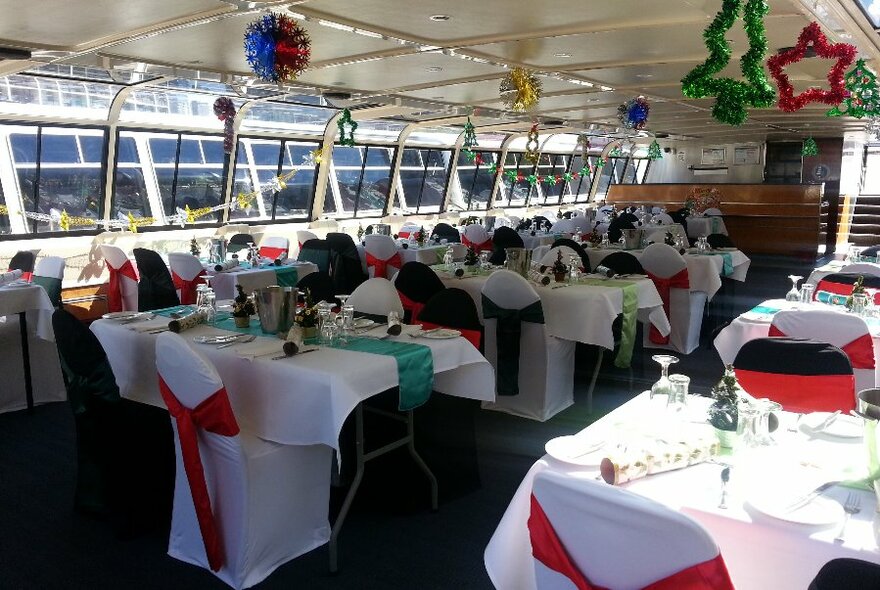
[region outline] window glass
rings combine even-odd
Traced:
[[[255,131],[267,131],[274,132],[285,131],[308,135],[324,135],[327,124],[336,112],[336,109],[270,101],[255,103],[242,120],[241,127],[242,132]]]
[[[380,215],[385,208],[390,188],[391,165],[394,160],[395,149],[389,147],[377,146],[359,146],[355,147],[335,146],[332,153],[333,164],[329,181],[333,183],[335,174],[335,186],[328,186],[325,201],[325,213],[334,213],[338,217]],[[338,193],[340,209],[330,212],[328,200]]]
[[[220,204],[223,197],[223,162],[222,137],[204,136],[181,136],[181,155],[175,188],[175,207],[183,209],[187,206],[191,209],[216,206]],[[198,221],[216,221],[222,219],[222,211],[198,218]],[[190,158],[195,159],[196,150],[203,155],[201,162],[190,163],[184,160],[184,154],[188,153]],[[207,146],[203,153],[199,146]],[[189,146],[185,151],[184,146]]]
[[[489,167],[496,161],[498,154],[493,152],[483,151],[476,152],[476,156],[472,159],[463,151],[458,154],[457,174],[460,186],[462,202],[457,204],[468,210],[486,208],[494,183],[494,175],[489,171]]]
[[[281,140],[269,140],[249,138],[239,138],[237,149],[236,164],[234,176],[233,198],[240,193],[250,194],[259,190],[259,194],[251,203],[249,211],[237,208],[230,211],[230,219],[253,220],[270,218],[274,199],[274,192],[263,189],[270,180],[277,176],[279,157],[281,152],[282,144]]]
[[[149,144],[153,162],[157,164],[175,164],[177,155],[177,136],[169,134],[149,139]]]
[[[421,195],[416,213],[426,213],[439,212],[442,206],[447,186],[449,167],[449,163],[451,159],[451,150],[427,150],[427,154],[423,155],[427,168],[423,187],[421,191]]]
[[[144,167],[139,154],[138,144],[139,140],[143,146],[143,154],[147,153],[145,142],[145,138],[137,136],[130,131],[120,131],[117,146],[117,164],[115,172],[114,186],[110,218],[117,218],[121,215],[126,216],[130,213],[136,218],[153,216],[150,205],[144,173]]]
[[[37,115],[62,118],[87,119],[106,119],[109,113],[109,108],[113,98],[122,87],[118,85],[105,83],[26,75],[11,75],[0,78],[0,113],[11,114]]]
[[[12,232],[8,210],[3,210],[5,211],[0,211],[0,235],[10,234]],[[0,205],[7,206],[7,204],[3,190],[1,182],[0,184]]]
[[[508,152],[505,167],[505,174],[502,186],[504,201],[507,206],[521,206],[525,205],[527,200],[534,189],[528,181],[528,176],[533,173],[535,166],[525,160],[523,153]],[[511,181],[507,174],[508,171],[514,171],[517,176],[515,180]]]
[[[597,169],[596,172],[598,187],[595,194],[595,200],[604,200],[607,194],[609,186],[614,183],[615,166],[617,158],[609,158],[601,170]]]
[[[148,124],[173,125],[179,128],[198,128],[222,132],[224,124],[214,115],[213,106],[218,94],[206,92],[172,90],[167,87],[146,87],[133,90],[127,97],[120,113],[120,121]],[[237,109],[241,107],[244,101],[236,98],[233,103]]]
[[[284,148],[285,157],[281,171],[282,175],[297,169],[295,176],[286,182],[287,187],[278,193],[276,204],[275,219],[286,218],[302,218],[308,215],[314,195],[315,180],[317,169],[317,165],[307,165],[303,160],[304,156],[319,148],[319,143],[311,143],[284,141]]]
[[[367,155],[357,208],[357,215],[362,216],[381,214],[385,207],[390,187],[391,165],[394,153],[394,149],[377,146],[368,146]]]

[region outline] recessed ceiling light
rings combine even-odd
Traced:
[[[435,14],[437,15],[432,15],[429,17],[431,21],[440,22],[445,22],[451,20],[452,17],[450,15],[440,14]]]
[[[444,69],[443,68],[439,66],[429,66],[431,67],[426,67],[424,71],[432,73],[440,72]]]
[[[556,52],[555,54],[554,52],[554,57],[563,59],[567,59],[572,57],[572,54],[567,52]]]
[[[653,77],[653,74],[643,73],[639,73],[641,74],[636,74],[635,77],[641,79],[648,79]]]

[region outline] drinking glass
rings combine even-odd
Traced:
[[[207,284],[199,284],[196,288],[196,306],[197,310],[201,310],[205,304],[205,296],[208,289],[209,288]]]
[[[445,251],[443,258],[443,265],[447,271],[452,270],[454,259],[454,253],[453,248],[450,244]]]
[[[610,244],[610,239],[607,232],[602,235],[601,247],[606,248],[610,247],[611,243]]]
[[[787,276],[792,282],[792,287],[790,291],[785,295],[785,300],[791,302],[799,302],[801,299],[801,295],[798,289],[797,283],[804,278],[802,276],[792,275]]]
[[[325,344],[329,344],[329,342],[324,339],[324,325],[327,323],[332,305],[325,301],[322,301],[316,304],[318,320],[318,333],[320,341]]]
[[[865,315],[867,308],[868,302],[868,298],[867,294],[863,293],[854,293],[852,296],[852,313],[861,316]]]
[[[482,270],[488,270],[490,265],[489,260],[489,252],[485,250],[480,252],[479,260],[480,258],[480,266]]]
[[[815,290],[815,284],[809,283],[803,283],[801,287],[800,296],[800,301],[803,303],[808,304],[812,302],[813,294]]]
[[[651,400],[656,395],[669,395],[671,391],[672,385],[669,379],[668,372],[669,365],[679,362],[678,357],[671,355],[653,355],[651,359],[660,364],[661,368],[661,376],[659,380],[652,385],[650,392]]]
[[[671,389],[667,401],[667,410],[676,411],[681,411],[687,404],[687,398],[690,380],[688,376],[681,374],[673,374],[668,378],[671,385]]]
[[[214,292],[212,289],[208,288],[205,293],[204,298],[204,310],[206,313],[206,323],[210,325],[215,324],[217,316],[216,297]]]
[[[337,314],[328,311],[326,316],[322,323],[321,330],[321,339],[323,344],[331,346],[337,343],[338,328],[337,325]]]

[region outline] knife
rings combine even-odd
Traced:
[[[784,508],[783,512],[788,513],[796,510],[808,504],[820,495],[825,491],[841,482],[841,480],[834,480],[823,483],[810,492],[796,499]]]

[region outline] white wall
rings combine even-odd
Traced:
[[[755,165],[733,165],[735,147],[758,144],[727,144],[700,142],[665,142],[658,140],[662,148],[671,148],[669,152],[664,150],[662,159],[652,162],[645,183],[763,183],[763,175],[765,151],[764,145],[760,144],[761,153],[760,162]],[[703,148],[725,148],[725,164],[728,168],[726,173],[695,174],[688,166],[700,166]]]

